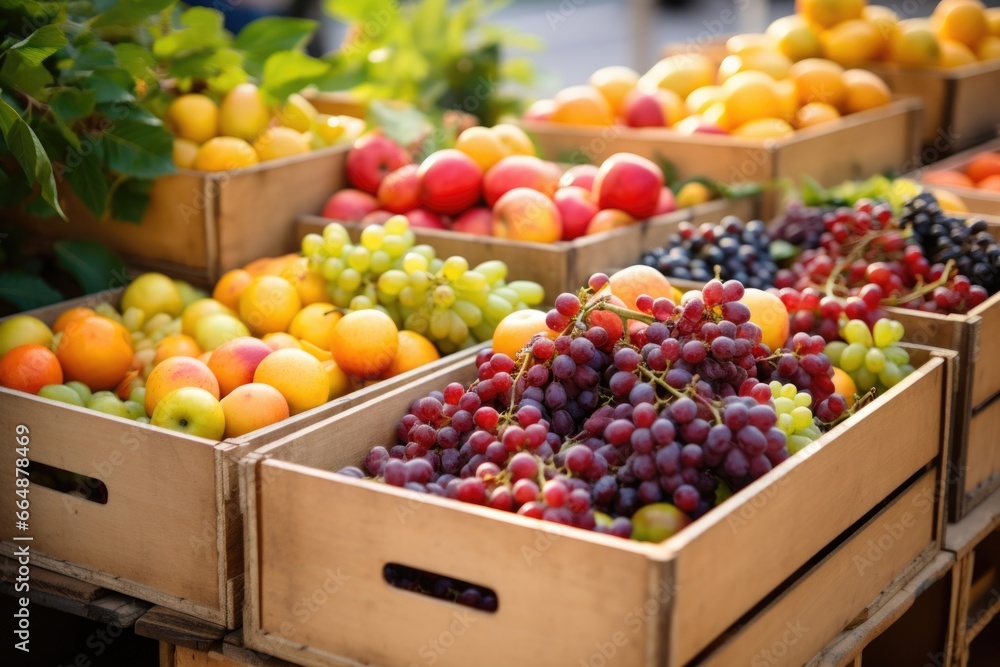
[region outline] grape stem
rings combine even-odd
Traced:
[[[936,280],[918,287],[910,293],[899,297],[886,297],[881,300],[881,305],[893,306],[908,302],[915,299],[920,298],[936,289],[936,288],[945,284],[950,280],[950,275],[954,267],[954,260],[948,260],[940,277]]]

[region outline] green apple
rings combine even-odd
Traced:
[[[666,503],[654,503],[641,508],[632,516],[633,530],[631,538],[634,540],[652,542],[660,542],[672,536],[690,523],[690,518],[683,512],[672,504]]]
[[[126,418],[128,417],[124,404],[113,392],[107,391],[100,391],[93,394],[86,404],[87,408],[115,416]]]
[[[234,338],[250,336],[248,328],[238,319],[232,315],[223,313],[215,313],[199,318],[195,326],[195,333],[194,337],[200,348],[204,351],[213,351],[224,343]]]
[[[38,396],[52,400],[63,402],[82,407],[84,407],[84,403],[79,394],[72,388],[62,384],[50,384],[42,387],[38,392]]]
[[[195,387],[183,387],[171,391],[158,402],[149,423],[168,429],[212,440],[221,440],[225,430],[225,416],[219,400],[206,390]]]
[[[89,387],[80,381],[71,381],[64,384],[75,391],[79,396],[84,406],[91,399],[92,393]]]
[[[128,400],[123,403],[128,418],[134,420],[146,416],[145,408],[143,403],[139,403],[131,400]]]

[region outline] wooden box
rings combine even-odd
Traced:
[[[83,238],[99,241],[120,253],[129,265],[149,270],[157,270],[200,284],[211,284],[225,271],[242,266],[258,258],[283,254],[297,249],[297,239],[293,237],[294,219],[300,215],[319,211],[330,194],[344,186],[344,162],[349,145],[345,144],[228,172],[204,172],[185,170],[156,180],[152,189],[151,202],[140,225],[113,220],[97,221],[72,194],[60,198],[70,220],[22,218],[22,223],[32,234],[46,239]]]
[[[743,220],[753,219],[757,212],[756,198],[740,198],[731,200],[718,200],[677,211],[616,230],[579,238],[568,242],[538,243],[479,236],[441,230],[415,229],[416,242],[432,245],[441,259],[455,254],[465,257],[471,266],[493,259],[505,261],[509,270],[508,280],[532,280],[542,285],[549,303],[560,293],[568,290],[574,292],[586,284],[592,274],[612,266],[625,266],[638,262],[648,237],[661,235],[661,230],[687,220],[695,222],[716,221],[727,215],[735,215]],[[298,223],[295,234],[300,238],[307,233],[320,233],[331,220],[315,216],[303,216]],[[355,237],[361,232],[358,226],[344,223]]]
[[[1000,192],[960,187],[948,186],[924,182],[922,175],[941,170],[956,170],[964,172],[970,161],[976,156],[984,152],[995,152],[1000,153],[1000,139],[995,139],[953,156],[932,164],[911,176],[920,181],[927,187],[949,191],[956,195],[964,203],[971,213],[992,216],[1000,216]]]
[[[313,425],[248,456],[240,464],[245,506],[248,590],[243,638],[250,648],[307,665],[407,665],[418,659],[442,665],[511,665],[529,658],[532,664],[576,666],[600,655],[621,665],[678,666],[688,664],[756,605],[844,543],[845,536],[858,536],[849,554],[883,535],[884,525],[870,520],[890,501],[888,518],[921,495],[929,508],[898,538],[868,559],[882,563],[864,571],[873,590],[879,591],[924,549],[935,550],[941,535],[941,501],[935,489],[947,454],[953,353],[923,348],[912,352],[919,369],[879,400],[669,540],[659,544],[632,542],[333,474],[343,466],[360,464],[371,445],[394,443],[396,424],[413,400],[452,381],[467,382],[476,376],[472,363],[458,363],[380,397],[376,402]],[[382,571],[386,563],[398,563],[490,587],[498,595],[498,612],[488,614],[398,590],[385,584]]]
[[[788,138],[764,140],[705,134],[684,135],[668,128],[591,127],[564,125],[541,121],[521,121],[521,125],[532,137],[541,156],[553,160],[599,162],[615,152],[631,152],[653,160],[666,159],[677,168],[679,178],[703,176],[728,183],[762,182],[771,184],[780,178],[797,182],[802,175],[808,174],[824,185],[834,185],[848,179],[863,178],[885,170],[908,171],[919,165],[921,103],[913,99],[900,99],[882,107],[845,116],[839,120],[798,131]],[[764,196],[762,215],[769,219],[776,213],[780,197],[777,187]]]
[[[11,556],[24,543],[12,540],[13,535],[31,535],[32,564],[228,627],[236,627],[241,621],[243,582],[242,520],[237,487],[237,459],[260,445],[280,439],[308,425],[365,402],[478,351],[474,347],[428,365],[362,389],[271,426],[231,440],[216,442],[167,430],[11,390],[0,388],[0,426],[11,436],[11,445],[0,452],[0,484],[13,491],[16,481],[14,435],[18,424],[28,428],[30,462],[87,476],[104,484],[108,492],[103,504],[31,483],[29,531],[16,530],[13,510],[5,518],[0,554]],[[94,306],[102,299],[118,304],[120,289],[28,312],[51,324],[62,311],[75,306]]]

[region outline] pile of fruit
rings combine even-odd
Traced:
[[[575,125],[606,126],[618,123],[631,127],[670,127],[684,134],[705,133],[754,138],[775,138],[787,136],[800,129],[835,120],[841,116],[889,104],[892,95],[883,80],[867,70],[845,69],[834,61],[816,57],[794,62],[761,36],[741,35],[730,39],[727,45],[732,54],[718,66],[708,57],[700,53],[676,54],[663,59],[642,76],[629,68],[617,66],[602,68],[591,76],[588,85],[572,86],[557,93],[553,99],[536,102],[525,112],[525,119]]]
[[[241,83],[225,94],[219,103],[210,96],[200,93],[182,94],[171,101],[166,112],[166,124],[175,136],[173,146],[173,160],[177,167],[208,171],[228,171],[275,159],[304,154],[315,149],[354,140],[364,130],[364,121],[346,116],[332,116],[320,113],[301,95],[293,94],[281,105],[271,106],[254,83]]]
[[[515,310],[543,301],[541,286],[525,281],[505,283],[506,265],[495,260],[472,270],[461,256],[439,260],[429,246],[415,246],[405,218],[398,217],[381,226],[367,227],[361,245],[352,246],[343,228],[333,224],[324,236],[303,241],[311,256],[290,255],[262,260],[224,274],[209,296],[159,273],[143,273],[124,289],[119,310],[106,303],[61,312],[51,328],[35,317],[19,314],[0,323],[0,386],[211,439],[239,436],[316,407],[374,381],[396,376],[439,358],[441,353],[458,350],[492,337],[494,324]],[[324,277],[341,260],[344,266],[329,287]]]
[[[635,155],[619,154],[608,158],[601,166],[579,165],[565,171],[556,164],[536,157],[533,143],[520,128],[502,123],[491,128],[478,126],[465,129],[457,138],[455,148],[436,151],[415,165],[409,152],[390,139],[376,132],[356,140],[346,160],[346,178],[353,187],[334,193],[323,208],[323,217],[345,222],[382,223],[395,213],[405,215],[412,227],[445,230],[524,241],[547,243],[598,233],[707,201],[712,195],[704,184],[693,181],[680,186],[676,194],[665,185],[663,171],[653,162]]]
[[[964,169],[932,170],[926,172],[921,175],[921,182],[936,185],[976,189],[1000,194],[1000,153],[994,152],[984,152],[974,157]]]
[[[772,469],[860,406],[841,386],[853,389],[824,352],[828,341],[800,332],[781,348],[788,335],[788,316],[778,298],[733,281],[712,280],[675,303],[669,282],[646,266],[632,266],[610,277],[597,273],[578,294],[559,294],[544,323],[498,327],[496,348],[479,353],[477,379],[468,386],[455,382],[414,401],[397,428],[397,444],[371,448],[360,467],[343,468],[340,473],[536,518],[638,540],[659,541],[670,536],[738,490]],[[890,338],[895,342],[898,325],[893,325]]]

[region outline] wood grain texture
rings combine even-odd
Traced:
[[[1000,486],[1000,397],[972,414],[970,422],[967,457],[964,470],[965,476],[963,489],[967,508],[972,510]]]
[[[173,644],[178,647],[185,647],[204,652],[217,643],[221,646],[221,640],[228,632],[223,626],[210,623],[164,607],[158,606],[152,608],[135,623],[135,631],[137,635]]]

